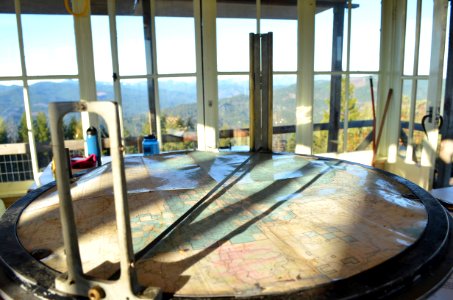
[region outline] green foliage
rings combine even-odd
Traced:
[[[161,117],[161,130],[162,134],[173,135],[179,137],[183,136],[185,132],[190,131],[194,131],[195,127],[194,123],[190,117],[185,120],[179,116],[162,114]],[[196,143],[193,141],[186,141],[182,142],[166,142],[162,144],[162,151],[170,151],[181,150],[192,149],[196,148]]]
[[[22,115],[18,128],[18,142],[22,142],[27,143],[28,141],[28,132],[26,118],[25,111]]]
[[[35,133],[35,138],[38,143],[45,143],[50,141],[50,133],[47,122],[47,118],[45,114],[42,112],[38,113],[38,114],[34,123]]]
[[[65,139],[81,139],[83,138],[82,125],[81,120],[77,120],[74,116],[72,116],[68,124],[64,123],[63,125],[64,135]]]
[[[348,109],[348,121],[367,119],[368,117],[364,115],[369,113],[368,112],[359,110],[358,99],[355,95],[355,89],[354,85],[350,83],[348,88],[349,98],[347,105]],[[348,130],[348,143],[346,151],[354,151],[361,142],[366,136],[370,130],[369,128],[352,128]],[[320,153],[327,152],[328,132],[326,131],[318,131],[313,133],[313,153]],[[343,122],[344,120],[346,105],[346,89],[345,91],[346,82],[344,78],[342,78],[341,100],[340,121]],[[338,146],[339,152],[343,147],[343,137],[344,133],[341,129],[338,136]],[[321,123],[329,123],[329,109],[324,110]],[[327,107],[330,107],[330,97],[324,100]]]
[[[7,128],[5,121],[1,118],[0,119],[0,144],[3,144],[8,143],[8,139]]]

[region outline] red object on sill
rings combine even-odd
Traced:
[[[96,166],[97,158],[95,154],[92,154],[88,156],[88,157],[80,159],[75,160],[71,160],[71,168],[78,169],[80,169],[91,168]]]

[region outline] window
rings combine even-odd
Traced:
[[[381,1],[375,0],[348,0],[333,3],[318,2],[315,20],[315,81],[313,114],[314,118],[313,147],[313,153],[336,152],[346,152],[367,149],[371,149],[372,119],[370,77],[373,81],[375,97],[378,83],[381,9]]]

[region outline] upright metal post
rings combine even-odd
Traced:
[[[157,67],[153,58],[157,57],[155,53],[155,46],[154,48],[155,41],[154,32],[155,28],[154,19],[152,15],[154,12],[153,2],[149,1],[143,1],[142,4],[143,17],[144,35],[146,55],[147,79],[148,94],[149,112],[149,116],[150,130],[149,134],[153,133],[157,135],[159,134],[157,128],[158,120],[158,104],[156,100],[156,87],[154,75],[157,74]],[[158,138],[162,138],[159,135]]]
[[[268,151],[272,151],[273,123],[273,54],[273,35],[271,31],[267,34],[262,35],[262,148]]]
[[[341,100],[341,93],[342,75],[334,72],[341,72],[342,70],[343,56],[344,22],[344,13],[345,7],[343,1],[334,6],[333,10],[334,16],[333,24],[332,47],[332,73],[331,80],[330,101],[329,120],[328,139],[327,152],[338,152],[338,138],[340,126]]]
[[[256,151],[261,148],[264,151],[272,151],[273,117],[273,76],[272,49],[272,33],[262,34],[255,34],[251,33],[250,36],[250,147],[251,151]]]

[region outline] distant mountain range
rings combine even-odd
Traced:
[[[248,94],[248,79],[244,76],[244,80],[223,79],[219,81],[219,116],[220,128],[236,128],[248,126],[249,105]],[[180,116],[184,119],[196,120],[197,110],[196,100],[197,96],[195,82],[165,79],[159,81],[159,93],[161,110],[163,114]],[[54,101],[72,101],[79,100],[79,91],[77,81],[71,80],[30,83],[30,94],[31,108],[34,115],[41,111],[47,113],[47,103]],[[296,86],[294,76],[279,76],[280,78],[274,82],[274,123],[282,125],[294,124],[295,116]],[[145,115],[148,105],[146,81],[135,81],[131,84],[124,80],[121,89],[123,101],[125,124],[129,118],[136,120],[136,115]],[[0,85],[0,106],[2,110],[0,115],[9,125],[18,124],[24,111],[24,107],[22,95],[22,87],[15,85]],[[316,123],[322,119],[323,112],[329,109],[326,99],[330,98],[330,80],[316,80],[314,88],[314,118]],[[358,78],[351,78],[351,82],[355,87],[354,95],[358,100],[358,105],[369,105],[370,101],[369,76]],[[113,88],[111,83],[97,82],[98,100],[113,100]],[[419,81],[418,91],[419,95],[427,95],[427,80]],[[410,82],[405,80],[404,90],[410,92]]]

